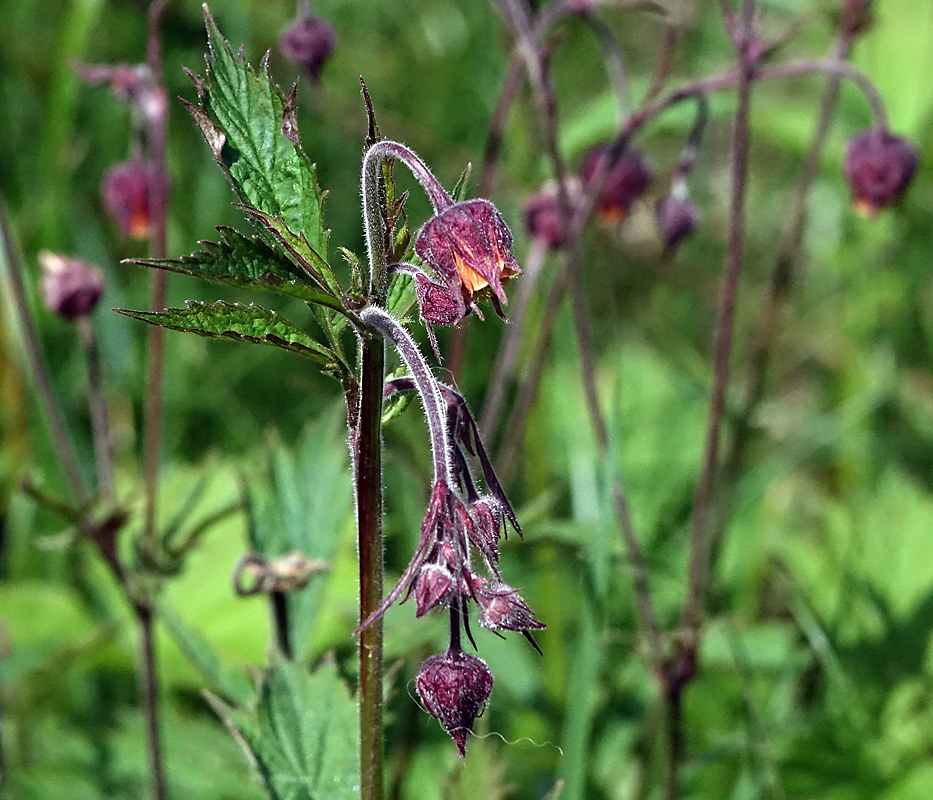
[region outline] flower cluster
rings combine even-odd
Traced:
[[[540,653],[530,631],[543,628],[517,590],[503,580],[499,570],[499,543],[510,527],[521,536],[518,519],[497,477],[463,396],[435,378],[406,327],[377,303],[360,310],[360,321],[391,343],[410,373],[385,383],[384,400],[402,392],[417,392],[424,409],[431,440],[433,468],[432,488],[416,552],[396,585],[357,630],[357,634],[383,615],[393,603],[414,597],[417,618],[435,609],[446,610],[450,621],[450,641],[446,653],[428,659],[417,674],[416,687],[425,708],[443,724],[464,755],[466,735],[488,700],[493,686],[493,676],[484,660],[463,652],[461,633],[477,648],[471,628],[471,603],[477,608],[479,625],[501,636],[501,631],[521,632]],[[371,259],[385,220],[375,216],[371,205],[381,158],[397,158],[407,165],[425,190],[436,212],[419,231],[414,250],[429,271],[410,263],[392,264],[389,273],[413,276],[421,317],[430,333],[430,323],[455,324],[472,310],[479,315],[476,300],[489,298],[500,315],[507,301],[503,285],[521,272],[511,252],[512,234],[495,205],[479,198],[455,203],[418,157],[403,145],[385,140],[372,145],[364,159],[363,192]],[[482,491],[470,468],[470,457],[478,462],[486,489]]]

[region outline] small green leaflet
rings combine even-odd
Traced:
[[[292,323],[274,312],[256,305],[231,304],[221,301],[211,304],[198,301],[186,301],[187,309],[173,308],[158,312],[150,312],[119,309],[114,310],[127,316],[174,330],[189,332],[208,337],[233,339],[271,345],[304,355],[326,365],[336,363],[336,358],[332,351],[314,340]]]

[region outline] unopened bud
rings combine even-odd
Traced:
[[[701,221],[701,214],[699,210],[689,199],[686,195],[676,191],[672,192],[659,200],[655,209],[657,223],[666,251],[672,251],[686,238],[692,234]]]
[[[465,755],[466,734],[472,731],[473,724],[482,711],[490,696],[494,681],[493,674],[484,660],[458,651],[449,650],[446,654],[431,657],[422,664],[415,681],[418,694],[427,711],[440,721],[456,743],[461,757]]]
[[[620,222],[627,216],[631,208],[649,186],[653,177],[649,162],[637,149],[629,147],[615,163],[610,165],[602,191],[598,208],[599,217],[604,221]],[[608,154],[609,146],[601,145],[591,149],[587,155],[582,172],[582,178],[585,185],[591,185],[604,168],[603,164]]]
[[[906,191],[916,171],[918,164],[918,155],[914,146],[904,138],[896,136],[883,128],[874,128],[857,134],[851,138],[847,148],[844,168],[846,178],[850,186],[853,202],[857,210],[872,215],[898,201]]]
[[[102,195],[104,207],[126,237],[133,239],[144,239],[150,234],[150,193],[155,176],[153,167],[143,158],[139,156],[116,165],[105,174],[102,185]]]
[[[475,593],[482,610],[479,623],[485,628],[493,630],[528,631],[529,630],[544,629],[546,625],[534,619],[532,611],[520,596],[517,590],[501,582],[487,588],[483,588]]]
[[[77,259],[68,258],[47,251],[39,252],[38,260],[42,271],[41,292],[45,305],[53,312],[67,320],[73,320],[92,314],[102,295],[104,287],[104,279],[100,269]]]
[[[304,16],[294,21],[282,34],[279,42],[282,53],[286,58],[302,67],[313,81],[317,79],[323,67],[335,48],[336,36],[333,26],[326,20],[311,16]]]
[[[423,567],[416,580],[414,588],[414,594],[417,608],[416,616],[421,617],[431,609],[443,603],[447,597],[450,589],[454,583],[450,572],[446,567],[436,564],[430,564]]]

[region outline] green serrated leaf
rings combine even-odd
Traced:
[[[228,722],[236,727],[244,744],[249,748],[249,756],[273,800],[358,800],[359,792],[357,706],[331,660],[310,674],[299,664],[277,660],[265,677],[257,707],[250,711],[221,709]]]
[[[231,304],[220,301],[211,304],[198,301],[186,301],[186,309],[174,308],[158,312],[151,312],[114,309],[127,316],[174,330],[194,333],[203,336],[217,338],[227,338],[274,346],[304,355],[323,364],[332,364],[336,358],[331,350],[317,342],[296,326],[276,313],[256,305]]]
[[[247,491],[250,547],[270,560],[297,549],[309,558],[329,563],[333,561],[340,538],[337,532],[344,529],[352,515],[352,491],[346,479],[347,462],[345,408],[318,419],[308,426],[294,447],[286,447],[281,441],[273,440],[269,449],[269,469],[261,480],[252,481]],[[305,657],[319,610],[324,581],[317,578],[304,588],[288,593],[288,601],[291,637],[297,658]]]
[[[298,145],[283,133],[287,100],[271,80],[268,70],[268,55],[262,59],[258,73],[246,61],[242,52],[236,53],[222,36],[209,12],[204,8],[208,38],[207,73],[201,82],[201,109],[193,109],[193,115],[219,162],[224,168],[243,202],[283,221],[288,228],[304,235],[313,250],[326,260],[328,233],[323,222],[323,203],[324,195],[317,183],[316,169]],[[297,131],[292,131],[293,138],[297,140]]]
[[[138,259],[125,262],[172,271],[243,288],[259,288],[298,298],[308,303],[320,303],[335,308],[342,308],[340,302],[329,293],[320,291],[321,284],[274,250],[265,242],[255,237],[248,237],[228,227],[218,227],[220,242],[200,241],[202,249],[179,259]]]
[[[289,258],[312,279],[325,290],[338,297],[342,294],[342,289],[328,263],[314,249],[303,234],[292,231],[282,219],[251,206],[235,204],[235,207],[247,214],[251,221],[257,224],[260,230],[266,230],[284,250]]]

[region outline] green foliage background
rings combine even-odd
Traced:
[[[914,800],[928,797],[933,783],[933,4],[878,0],[876,26],[857,45],[855,62],[879,83],[895,131],[913,139],[924,155],[919,176],[902,207],[870,221],[854,216],[840,173],[846,137],[869,124],[860,96],[845,89],[811,202],[806,257],[770,376],[748,470],[743,474],[711,589],[711,615],[699,673],[687,702],[686,797]],[[418,662],[444,645],[444,621],[394,607],[386,616],[389,664],[388,772],[396,798],[542,798],[559,778],[566,780],[563,798],[648,798],[664,764],[655,683],[640,661],[629,575],[585,419],[569,317],[562,319],[525,439],[524,455],[508,486],[527,534],[504,546],[504,570],[547,626],[542,660],[518,636],[502,642],[481,634],[480,649],[497,679],[493,699],[462,765],[443,731],[409,697]],[[23,374],[18,342],[7,324],[0,339],[0,698],[5,780],[0,795],[14,799],[142,797],[146,778],[128,612],[105,571],[89,549],[60,546],[60,522],[38,510],[15,490],[25,471],[53,486],[59,478]],[[673,626],[682,596],[688,512],[703,443],[712,327],[726,228],[726,171],[732,98],[713,98],[712,124],[691,184],[706,221],[673,260],[662,260],[646,202],[620,233],[599,229],[587,238],[586,277],[605,403],[665,621]],[[320,378],[314,364],[276,350],[169,334],[162,512],[167,521],[205,476],[199,514],[225,506],[237,494],[239,474],[263,496],[270,548],[302,542],[333,564],[302,607],[302,653],[316,663],[332,651],[337,671],[352,681],[357,584],[345,436],[337,384]],[[99,184],[104,171],[127,154],[127,110],[104,89],[82,88],[70,65],[74,62],[137,62],[144,50],[145,20],[138,2],[0,0],[0,187],[33,277],[41,248],[77,255],[100,264],[108,276],[104,307],[145,308],[150,274],[120,259],[146,256],[139,245],[123,243],[100,209]],[[304,148],[317,160],[332,251],[337,244],[360,253],[359,162],[366,128],[357,76],[365,75],[384,133],[413,147],[451,187],[467,161],[479,167],[489,119],[507,63],[507,38],[491,5],[483,2],[318,0],[316,11],[332,20],[340,36],[318,87],[302,81],[298,102]],[[260,599],[236,599],[229,588],[232,565],[248,547],[246,518],[238,517],[215,529],[164,591],[168,610],[160,644],[168,767],[173,798],[263,797],[248,764],[200,692],[203,687],[229,698],[244,690],[249,665],[262,665],[269,647],[267,609]],[[741,387],[795,172],[812,137],[817,79],[761,87],[754,97],[747,272],[740,299],[735,385]],[[168,146],[172,184],[170,254],[196,250],[196,240],[216,239],[214,225],[247,229],[190,117],[173,103]],[[389,574],[398,574],[414,546],[428,487],[429,452],[418,412],[407,410],[386,429],[387,541]],[[613,131],[614,110],[591,35],[573,24],[554,55],[563,127],[562,144],[571,160]],[[98,314],[124,493],[137,484],[134,435],[143,405],[144,331],[138,322],[101,310]],[[528,244],[521,233],[521,203],[548,175],[536,140],[536,110],[526,95],[510,117],[495,200],[515,231],[520,262]],[[275,48],[278,34],[294,13],[292,3],[222,0],[211,7],[229,40],[254,63],[271,46],[273,75],[286,87],[296,78]],[[81,453],[91,464],[82,362],[72,329],[37,308],[37,319]],[[177,0],[165,12],[165,65],[169,94],[195,99],[181,65],[202,72],[205,37],[199,3]],[[667,1],[690,21],[675,65],[675,81],[719,68],[731,57],[713,4]],[[822,54],[828,49],[835,2],[766,2],[767,30],[775,34],[800,13],[811,18],[786,54]],[[653,68],[661,24],[649,14],[606,12],[625,45],[637,97]],[[502,325],[474,320],[461,388],[474,409],[480,409]],[[662,175],[671,167],[691,121],[685,108],[652,125],[640,142]],[[170,300],[243,300],[236,289],[170,276]],[[408,209],[413,226],[427,216],[427,203],[414,191]],[[203,662],[207,642],[224,669],[211,671]],[[274,306],[309,323],[301,303]],[[330,660],[314,680],[332,680]]]

